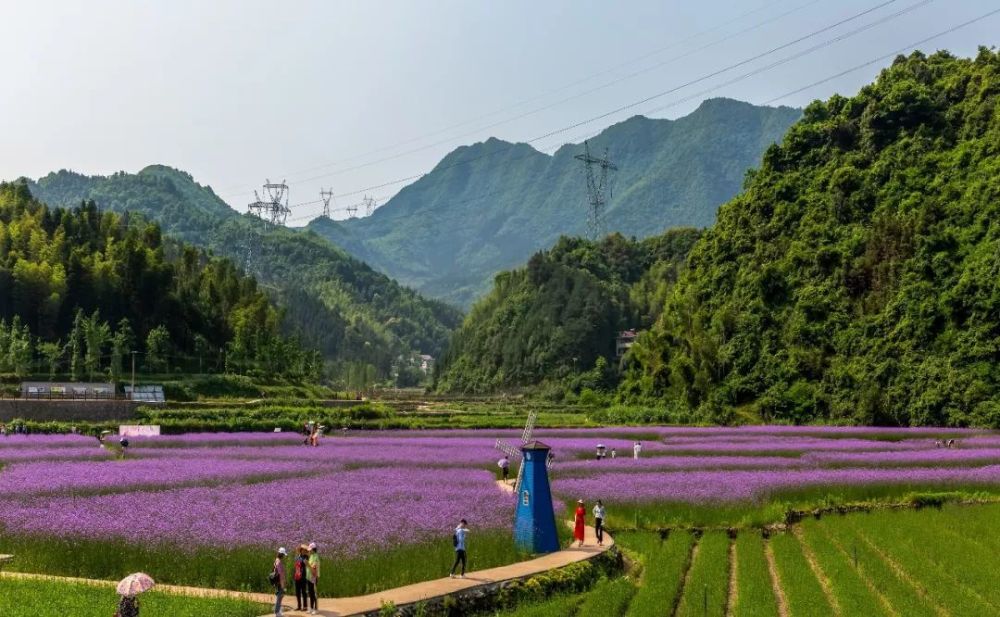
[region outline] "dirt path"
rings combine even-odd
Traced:
[[[735,608],[738,597],[738,588],[737,581],[738,571],[736,542],[735,538],[731,538],[729,544],[728,557],[729,569],[728,590],[725,614],[731,617],[734,613]]]
[[[467,573],[465,578],[440,578],[367,595],[341,598],[320,598],[319,603],[319,615],[330,617],[343,617],[377,611],[386,603],[394,603],[397,607],[501,582],[528,577],[577,562],[593,558],[614,547],[614,539],[605,531],[603,546],[597,546],[596,535],[593,527],[587,526],[585,530],[584,546],[565,549],[529,560],[499,567]],[[192,587],[165,585],[156,585],[156,590],[172,594],[197,597],[218,597],[248,600],[274,606],[274,594],[253,593]],[[11,572],[1,572],[0,577],[80,583],[105,587],[114,587],[116,583],[111,581]],[[287,593],[283,602],[285,615],[306,615],[307,613],[292,610],[289,601],[295,602],[294,591],[290,597]],[[508,485],[503,488],[510,493],[513,489]],[[263,617],[272,617],[272,612]]]
[[[788,604],[780,583],[773,551],[768,540],[765,544],[765,554],[773,590],[778,608],[779,617],[789,617]]]
[[[817,579],[829,604],[833,610],[834,614],[838,616],[844,615],[836,597],[832,591],[832,586],[831,582],[820,566],[812,549],[804,539],[804,535],[801,528],[796,526],[792,532],[799,544],[806,560]]]
[[[670,613],[673,617],[677,615],[681,604],[682,598],[689,584],[690,579],[691,567],[695,560],[699,551],[700,545],[700,537],[696,537],[688,556],[684,569],[684,575],[681,580],[680,584],[680,588],[677,593],[672,607]]]

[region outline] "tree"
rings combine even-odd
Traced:
[[[169,332],[164,325],[160,325],[150,331],[146,339],[146,365],[149,371],[159,373],[163,373],[169,371],[168,353],[169,355],[170,337]]]
[[[94,380],[101,368],[101,360],[104,348],[110,337],[110,328],[108,324],[100,319],[99,311],[95,310],[93,314],[84,321],[84,337],[86,345],[85,366],[90,380]]]
[[[70,365],[71,381],[79,381],[82,375],[83,365],[83,357],[85,341],[85,319],[82,309],[77,309],[74,318],[72,329],[69,336]]]
[[[112,343],[111,356],[109,368],[109,375],[112,381],[116,382],[120,381],[123,368],[122,364],[125,356],[132,351],[133,345],[133,335],[131,326],[128,320],[123,318],[119,323],[116,331],[112,339]]]
[[[65,353],[65,349],[60,341],[54,342],[43,342],[39,343],[38,348],[39,353],[45,360],[46,365],[48,369],[48,379],[51,381],[55,380],[57,374],[58,374],[63,357]]]

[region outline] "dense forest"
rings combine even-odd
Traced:
[[[0,183],[0,372],[22,377],[30,374],[67,375],[74,379],[118,379],[131,352],[139,352],[139,369],[160,374],[174,370],[234,372],[316,377],[323,366],[321,358],[280,333],[280,315],[253,279],[243,276],[229,260],[212,257],[189,245],[164,239],[159,226],[137,217],[102,211],[91,201],[70,209],[52,209],[33,198],[25,182]]]
[[[534,252],[553,246],[560,236],[583,235],[586,231],[587,196],[581,162],[573,158],[584,151],[584,144],[566,144],[550,155],[523,143],[515,144],[493,138],[457,149],[445,156],[432,171],[402,190],[370,216],[337,221],[320,217],[309,226],[353,255],[423,293],[467,308],[487,293],[497,272],[523,265]],[[758,106],[730,99],[707,99],[694,112],[675,120],[637,116],[611,126],[589,140],[590,152],[601,157],[606,150],[620,170],[614,174],[606,215],[607,231],[642,238],[660,234],[672,227],[704,227],[713,224],[718,207],[739,193],[746,169],[758,164],[765,150],[780,139],[801,114],[799,108]]]
[[[561,393],[564,388],[576,393],[583,389],[607,389],[615,383],[616,366],[615,337],[624,329],[649,327],[657,317],[664,297],[699,232],[693,229],[679,229],[642,241],[629,240],[616,233],[599,242],[563,237],[552,249],[536,253],[523,268],[497,275],[493,291],[476,304],[454,337],[452,344],[438,367],[437,386],[440,390],[458,392],[484,392],[528,386],[542,386]]]
[[[660,401],[707,421],[729,421],[740,415],[770,421],[806,422],[819,419],[885,425],[1000,425],[1000,81],[1000,54],[983,48],[975,59],[959,59],[943,52],[900,57],[854,97],[837,96],[810,105],[782,142],[766,151],[761,168],[748,174],[744,192],[721,208],[717,223],[697,241],[678,283],[671,290],[655,324],[632,349],[619,395],[625,401]]]
[[[70,207],[84,200],[94,200],[101,209],[137,213],[161,224],[165,233],[229,258],[244,266],[248,246],[252,247],[254,258],[249,269],[272,300],[282,308],[284,333],[300,337],[322,352],[335,376],[353,387],[384,381],[395,374],[406,375],[408,362],[416,352],[439,356],[461,317],[459,311],[442,303],[426,299],[367,266],[311,232],[285,228],[263,229],[261,221],[237,214],[208,187],[197,184],[190,175],[164,166],[150,166],[135,174],[121,172],[108,176],[84,176],[67,170],[50,174],[29,185],[39,199],[50,205]]]

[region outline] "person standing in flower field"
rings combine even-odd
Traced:
[[[466,537],[468,532],[467,521],[463,518],[455,529],[453,537],[453,541],[455,552],[455,560],[451,570],[450,577],[454,578],[456,569],[461,563],[461,569],[460,578],[464,578],[467,564]]]
[[[497,462],[500,469],[502,477],[502,482],[507,483],[508,482],[509,472],[509,456],[505,456]]]
[[[272,570],[268,578],[271,583],[275,588],[275,608],[274,613],[275,617],[283,617],[282,602],[286,585],[286,575],[283,561],[287,553],[286,548],[282,547],[277,550]]]
[[[585,534],[585,511],[584,502],[581,498],[577,503],[577,507],[575,511],[574,537],[574,541],[578,541],[581,548],[584,544]]]
[[[298,547],[293,569],[293,578],[296,596],[296,611],[308,610],[308,600],[307,591],[308,583],[307,578],[308,562],[309,558],[308,553],[308,548],[303,544]]]
[[[635,441],[633,448],[633,458],[638,461],[642,448],[641,442]]]
[[[316,615],[318,610],[317,587],[320,574],[320,561],[317,544],[313,542],[308,545],[309,555],[307,565],[307,579],[309,600],[310,612],[311,615]]]
[[[593,514],[595,522],[595,531],[599,546],[603,545],[604,530],[603,523],[605,519],[606,512],[602,502],[602,500],[597,500],[596,504],[593,509]]]

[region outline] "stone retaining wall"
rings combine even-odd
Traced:
[[[128,420],[133,418],[136,410],[140,406],[150,404],[138,401],[116,400],[45,400],[23,399],[0,399],[0,421],[9,422],[15,418],[30,421],[44,422],[51,421],[103,421]]]

